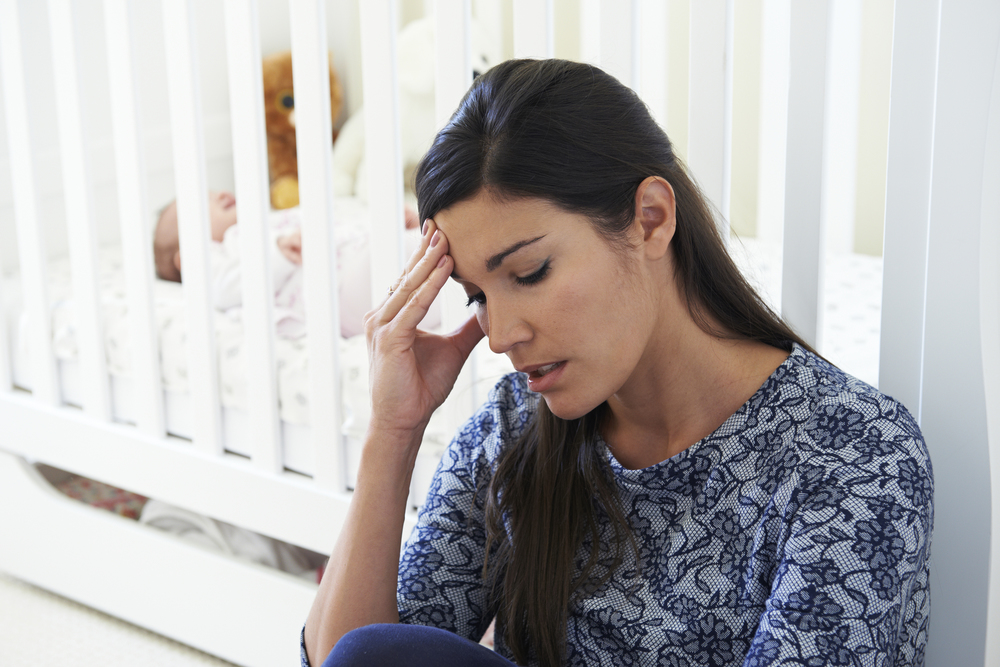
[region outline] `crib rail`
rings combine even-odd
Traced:
[[[36,153],[33,149],[34,134],[27,106],[27,98],[23,64],[20,13],[16,2],[0,3],[0,44],[5,108],[10,161],[19,166],[11,172],[19,260],[23,279],[23,291],[26,307],[31,314],[32,336],[36,340],[38,352],[30,359],[34,388],[34,397],[43,405],[55,405],[60,403],[55,358],[51,351],[52,331],[47,312],[48,296],[46,269],[46,248],[38,222],[36,168]]]
[[[163,20],[167,59],[167,74],[174,153],[174,176],[177,188],[176,203],[188,327],[187,350],[194,422],[193,441],[195,447],[206,454],[218,455],[223,452],[221,414],[212,306],[208,289],[210,272],[207,241],[211,237],[206,194],[208,190],[205,162],[204,135],[191,2],[187,0],[163,3]]]
[[[257,23],[257,2],[225,2],[230,95],[232,106],[233,157],[237,200],[240,204],[241,253],[244,270],[241,276],[243,293],[244,343],[248,358],[258,361],[247,366],[248,414],[254,439],[251,460],[264,471],[277,472],[283,470],[275,362],[272,301],[265,296],[273,293],[268,247],[272,240],[265,220],[269,203],[266,144],[260,130],[264,125],[263,88],[257,64],[261,61],[259,30]]]
[[[247,457],[227,452],[209,259],[211,237],[206,198],[210,175],[198,26],[207,3],[162,2],[162,25],[172,155],[158,167],[146,159],[151,135],[169,128],[146,125],[139,102],[146,35],[137,33],[138,2],[103,0],[120,237],[127,280],[134,424],[119,423],[104,351],[101,295],[96,266],[99,229],[94,142],[88,140],[81,25],[82,9],[76,0],[48,0],[44,34],[51,44],[66,228],[77,308],[83,410],[64,405],[65,367],[56,359],[49,305],[49,242],[39,208],[52,205],[39,184],[38,122],[28,104],[26,2],[0,0],[0,83],[10,169],[21,295],[31,328],[30,393],[15,386],[11,331],[0,325],[0,423],[9,424],[0,450],[59,466],[317,550],[330,550],[349,499],[350,451],[344,429],[352,401],[365,400],[344,390],[331,160],[328,62],[330,15],[358,27],[361,50],[338,70],[361,75],[347,90],[363,90],[371,247],[371,299],[378,304],[404,264],[404,188],[397,37],[404,12],[395,0],[290,0],[288,15],[296,86],[295,103],[308,331],[310,456],[304,473],[289,471],[288,432],[280,416],[270,263],[271,244],[261,63],[263,26],[257,19],[265,0],[224,0],[226,78],[208,82],[229,91],[232,175],[239,204],[248,424]],[[1000,130],[989,96],[1000,37],[1000,11],[988,0],[897,2],[894,22],[879,385],[909,406],[924,426],[938,469],[939,525],[950,520],[949,544],[936,550],[936,610],[972,605],[999,625],[1000,578],[993,576],[992,602],[942,573],[969,572],[986,581],[990,529],[1000,518],[982,514],[994,481],[986,478],[989,463],[1000,459],[986,432],[981,348],[999,342],[979,334],[979,263],[961,255],[977,243],[981,213],[967,202],[984,198],[982,146]],[[719,212],[719,231],[730,240],[737,147],[734,134],[737,15],[751,4],[725,0],[583,0],[565,17],[568,2],[437,0],[420,4],[435,16],[435,124],[443,127],[472,80],[475,25],[487,12],[510,33],[505,55],[523,57],[563,55],[557,47],[569,19],[580,36],[577,57],[600,65],[637,90],[670,133],[692,174]],[[757,238],[782,241],[780,296],[767,295],[793,327],[823,353],[825,260],[838,163],[832,157],[838,117],[846,112],[836,87],[837,3],[821,0],[761,0]],[[183,257],[191,421],[190,440],[169,435],[155,320],[148,175],[167,164],[173,168]],[[447,430],[459,426],[483,396],[476,352],[442,411]],[[945,624],[934,655],[960,650],[963,664],[981,664],[986,626]],[[451,331],[467,317],[457,285],[442,292],[442,329]],[[961,328],[958,353],[949,348],[949,325]],[[0,223],[0,247],[14,239]],[[963,128],[961,104],[972,110]]]
[[[83,409],[96,418],[107,421],[111,415],[110,392],[105,353],[103,349],[103,330],[99,317],[99,287],[97,281],[97,246],[92,194],[90,161],[83,134],[83,114],[79,86],[78,59],[76,49],[75,11],[68,0],[52,0],[48,3],[56,87],[57,112],[61,147],[66,215],[74,290],[78,306],[78,335],[84,392]]]
[[[823,271],[822,232],[824,220],[822,214],[824,155],[828,20],[829,8],[826,2],[792,4],[790,30],[791,37],[790,56],[787,148],[782,287],[782,314],[805,339],[819,345]]]
[[[119,221],[128,291],[129,324],[131,332],[133,374],[136,380],[134,398],[136,424],[141,431],[153,437],[161,437],[166,433],[157,342],[154,319],[152,282],[154,274],[151,251],[152,239],[147,227],[135,222],[145,220],[146,211],[150,210],[145,180],[142,176],[145,166],[142,144],[141,122],[137,105],[137,78],[133,65],[136,51],[133,12],[127,0],[106,0],[103,4],[108,55],[111,112],[113,120],[116,172],[118,187]]]

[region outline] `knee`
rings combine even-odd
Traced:
[[[398,656],[401,647],[393,630],[398,627],[394,624],[376,624],[358,628],[346,634],[339,640],[323,663],[323,667],[373,667],[393,664]]]

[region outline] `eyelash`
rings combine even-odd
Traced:
[[[530,286],[538,283],[545,278],[550,268],[550,261],[546,260],[540,268],[536,272],[524,277],[515,277],[515,283],[522,286]],[[484,293],[480,292],[469,297],[466,304],[467,308],[476,304],[481,305],[485,303],[485,298]]]

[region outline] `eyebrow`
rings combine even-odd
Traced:
[[[520,241],[511,245],[502,251],[492,256],[486,260],[485,265],[487,272],[492,272],[497,269],[508,256],[529,245],[543,239],[546,235],[542,235],[529,240]],[[463,280],[454,270],[450,276],[455,280]]]

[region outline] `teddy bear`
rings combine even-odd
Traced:
[[[400,141],[407,201],[415,201],[413,179],[417,164],[429,148],[436,132],[434,66],[434,36],[435,30],[433,17],[426,17],[411,22],[401,30],[397,42],[397,66],[399,90]],[[368,198],[363,105],[354,112],[341,129],[332,154],[333,188],[334,196],[354,196],[365,202]],[[499,61],[499,48],[495,40],[478,21],[473,19],[471,34],[473,76],[477,76]]]
[[[263,61],[263,83],[271,205],[275,209],[289,208],[299,204],[297,169],[294,95],[291,51],[283,51],[265,57]],[[336,120],[342,108],[342,89],[330,56],[330,99],[331,123]],[[331,141],[336,140],[338,131],[334,129]]]

